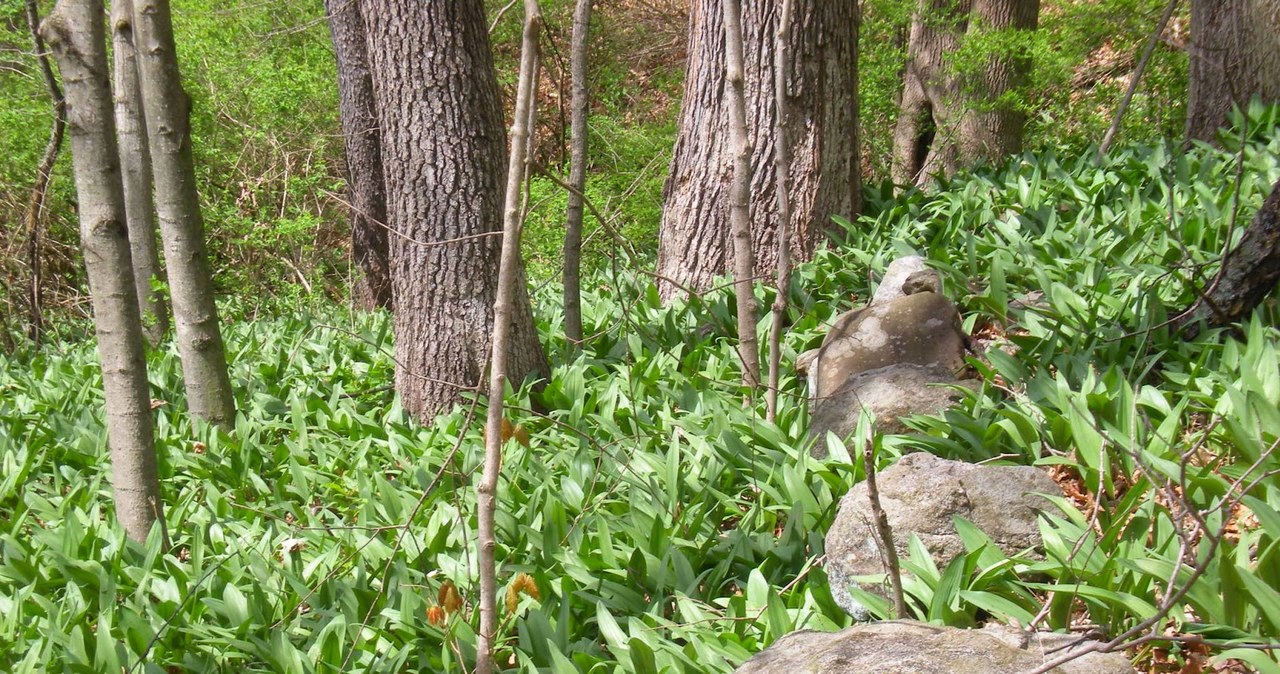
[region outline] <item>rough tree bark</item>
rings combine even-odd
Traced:
[[[41,222],[51,180],[53,168],[61,148],[66,126],[66,105],[63,95],[53,71],[39,28],[40,24],[37,0],[26,0],[25,13],[43,78],[52,101],[54,114],[48,142],[39,165],[28,203],[25,223],[28,235],[27,250],[29,273],[28,336],[35,344],[39,344],[43,326],[43,284],[41,254]]]
[[[592,0],[576,0],[571,49],[571,140],[569,186],[564,249],[563,296],[566,339],[576,348],[583,339],[580,280],[583,210],[587,158],[589,102],[587,83],[588,42]]]
[[[1235,248],[1225,255],[1220,269],[1211,285],[1193,305],[1172,321],[1173,329],[1180,329],[1184,337],[1190,339],[1199,334],[1202,325],[1221,327],[1243,320],[1275,290],[1280,277],[1280,179],[1273,186],[1270,194]]]
[[[133,30],[133,0],[113,0],[111,7],[111,25],[114,65],[114,105],[135,287],[143,317],[143,333],[153,347],[162,341],[168,329],[168,310],[163,296],[153,290],[152,279],[162,279],[156,242],[156,226],[152,197],[153,175],[138,78]]]
[[[990,53],[979,76],[962,78],[954,69],[954,55],[965,42],[998,31],[1035,31],[1038,22],[1039,0],[920,0],[910,31],[899,117],[894,136],[892,176],[896,184],[926,186],[937,177],[950,177],[957,169],[982,162],[992,162],[1020,151],[1026,114],[1000,98],[1022,86],[1029,72],[1030,60],[1018,53]]]
[[[190,101],[181,84],[168,0],[135,0],[133,29],[145,121],[154,172],[156,208],[164,245],[175,328],[189,410],[194,416],[225,428],[234,422],[235,411],[204,237],[204,227],[196,186],[189,125]]]
[[[537,0],[524,0],[525,16],[519,76],[511,130],[503,213],[503,230],[497,292],[493,307],[494,314],[485,441],[484,471],[478,487],[478,529],[480,593],[480,629],[477,638],[476,674],[490,674],[494,668],[493,654],[497,633],[496,535],[495,531],[496,495],[503,443],[502,422],[504,414],[503,396],[505,389],[512,312],[516,304],[517,282],[521,281],[520,239],[522,224],[521,196],[527,169],[530,130],[536,106],[534,99],[539,55],[539,37],[542,18]]]
[[[386,179],[391,271],[396,307],[394,325],[397,355],[396,386],[406,410],[425,421],[458,402],[460,391],[476,387],[489,360],[493,323],[492,306],[496,295],[501,223],[500,201],[505,180],[505,135],[498,87],[481,0],[422,2],[418,0],[365,0],[364,8]],[[549,369],[535,329],[522,267],[518,272],[510,329],[509,376],[518,380],[532,374],[547,376]]]
[[[748,138],[746,113],[745,81],[740,0],[722,0],[725,36],[726,104],[729,121],[727,139],[732,158],[732,179],[729,192],[730,230],[733,252],[733,276],[735,289],[738,342],[737,350],[742,369],[743,387],[754,390],[760,384],[759,355],[756,335],[757,319],[756,301],[754,293],[754,261],[751,224],[749,220],[751,172],[753,149]]]
[[[792,255],[802,260],[809,257],[827,229],[832,215],[851,217],[860,209],[861,195],[857,95],[857,3],[840,0],[796,0],[790,28],[794,39],[785,91],[795,132],[790,173],[792,192]],[[710,287],[713,278],[730,272],[728,193],[732,174],[732,154],[723,139],[727,131],[723,18],[720,0],[697,0],[691,3],[689,55],[677,145],[665,189],[657,271],[660,275],[697,291]],[[778,0],[745,0],[742,13],[748,136],[753,152],[750,217],[757,275],[772,273],[777,257],[777,204],[772,163],[775,142],[773,52]],[[670,298],[680,290],[674,284],[662,282],[663,297]]]
[[[1193,0],[1191,4],[1188,95],[1186,134],[1188,140],[1216,141],[1217,130],[1227,123],[1227,116],[1234,105],[1244,107],[1254,95],[1266,102],[1280,101],[1280,0]]]
[[[377,307],[392,308],[392,288],[388,257],[387,208],[382,159],[381,138],[374,103],[374,93],[367,52],[364,20],[361,13],[361,0],[325,0],[338,74],[339,109],[345,142],[348,192],[350,202],[352,255],[359,272],[352,291],[354,302],[363,309],[371,310]]]
[[[116,513],[131,539],[144,541],[155,523],[164,524],[157,468],[139,308],[133,284],[119,156],[115,136],[102,4],[96,0],[60,0],[41,29],[56,55],[66,88],[74,173],[79,204],[80,233],[88,277],[104,385],[105,406]]]

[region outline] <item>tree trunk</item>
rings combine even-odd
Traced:
[[[737,349],[742,371],[742,383],[745,388],[753,390],[760,384],[759,355],[756,335],[757,315],[754,291],[754,259],[749,211],[751,203],[750,185],[752,181],[751,165],[753,153],[747,130],[742,26],[740,0],[722,0],[725,35],[726,101],[729,121],[727,139],[732,158],[732,178],[729,191],[730,231],[733,248],[733,277],[735,288],[737,328],[739,341]]]
[[[364,6],[387,189],[391,272],[396,308],[397,387],[406,410],[425,422],[455,404],[462,390],[475,390],[489,361],[500,245],[502,191],[506,176],[503,114],[481,0],[426,2],[418,0],[368,0]],[[509,374],[517,381],[531,374],[545,376],[550,372],[536,333],[522,267],[518,269],[510,329]]]
[[[794,45],[787,69],[786,92],[794,133],[790,179],[792,190],[792,256],[806,260],[827,230],[833,215],[852,217],[861,206],[861,194],[857,96],[857,4],[843,0],[796,0],[790,28]],[[724,35],[722,9],[719,0],[695,0],[690,9],[689,56],[677,146],[665,188],[657,273],[681,285],[700,290],[710,287],[713,278],[730,272],[728,197],[734,156],[724,141],[727,131]],[[776,136],[773,70],[778,0],[745,0],[742,13],[748,140],[753,148],[750,219],[757,275],[772,274],[777,260],[777,204],[772,163]],[[673,283],[661,283],[663,297],[671,298],[679,290]]]
[[[157,520],[164,527],[138,303],[131,272],[130,249],[112,107],[102,5],[95,0],[60,0],[41,30],[56,54],[66,89],[82,245],[89,283],[104,386],[105,407],[116,513],[132,540],[144,541]]]
[[[925,187],[938,177],[951,177],[958,169],[984,162],[995,162],[1020,151],[1026,115],[1002,98],[1024,86],[1031,65],[1025,54],[1017,52],[988,54],[984,69],[975,77],[963,77],[955,71],[955,55],[967,41],[995,32],[1036,30],[1040,0],[920,0],[910,31],[899,116],[895,131],[891,175],[896,184]]]
[[[111,7],[111,26],[114,62],[115,117],[121,161],[123,186],[136,292],[143,315],[143,333],[153,347],[162,341],[168,329],[168,311],[163,295],[152,290],[152,279],[161,279],[156,241],[156,226],[152,197],[153,176],[138,78],[133,30],[133,0],[113,0]]]
[[[29,272],[29,312],[28,335],[34,344],[39,344],[43,327],[43,286],[41,248],[41,222],[55,163],[61,149],[66,123],[66,104],[51,65],[39,27],[39,14],[36,0],[27,0],[25,7],[27,21],[42,74],[53,104],[54,115],[49,136],[29,198],[25,222],[28,234],[27,253]]]
[[[149,146],[153,163],[157,212],[164,244],[168,279],[189,410],[194,416],[227,428],[234,422],[235,407],[219,325],[196,185],[189,126],[190,100],[181,85],[168,0],[136,0],[134,6],[134,43]]]
[[[571,149],[568,199],[564,250],[563,297],[566,339],[576,348],[583,339],[580,281],[582,231],[587,155],[587,121],[589,113],[587,82],[588,40],[592,0],[577,0],[575,9],[571,50]]]
[[[392,288],[388,257],[387,210],[380,134],[374,103],[374,94],[367,52],[364,20],[361,13],[361,0],[325,0],[338,74],[339,109],[344,134],[352,239],[352,255],[359,272],[352,291],[356,305],[368,311],[376,307],[392,308]]]
[[[1280,101],[1280,0],[1193,0],[1191,4],[1188,95],[1186,134],[1188,139],[1215,143],[1217,130],[1227,123],[1227,116],[1234,105],[1245,107],[1254,95],[1266,102]]]
[[[494,314],[485,440],[484,472],[478,487],[478,529],[480,594],[480,628],[477,638],[476,674],[490,674],[494,668],[493,657],[497,634],[496,534],[495,530],[496,496],[504,436],[502,429],[505,384],[511,333],[511,316],[520,279],[520,237],[522,226],[521,196],[527,169],[530,135],[536,111],[536,84],[539,54],[539,37],[542,19],[537,0],[525,0],[525,17],[520,69],[512,124],[503,215],[503,231],[497,291],[493,307]]]
[[[768,377],[766,395],[767,422],[776,423],[781,364],[781,343],[790,286],[790,222],[791,214],[789,174],[791,163],[790,147],[792,142],[787,97],[782,95],[788,78],[787,65],[790,61],[791,45],[790,25],[794,5],[793,0],[781,0],[779,24],[774,38],[775,44],[774,78],[775,84],[775,118],[777,143],[774,150],[774,157],[778,219],[777,274],[775,298],[771,308],[772,316],[768,350]]]
[[[1172,325],[1189,340],[1199,333],[1202,320],[1210,327],[1221,327],[1243,320],[1275,290],[1280,277],[1280,180],[1278,180],[1237,246],[1224,256],[1221,267],[1212,284],[1196,302],[1173,321]]]

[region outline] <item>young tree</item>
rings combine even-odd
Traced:
[[[39,343],[43,326],[43,284],[41,250],[41,222],[53,173],[53,168],[61,149],[66,123],[66,107],[64,97],[53,71],[39,28],[40,24],[37,0],[27,0],[25,4],[25,14],[42,75],[53,104],[54,114],[49,138],[36,174],[36,180],[31,190],[26,212],[27,244],[27,259],[29,270],[28,336],[34,343]]]
[[[111,28],[114,63],[115,114],[135,287],[143,317],[143,331],[149,343],[155,346],[162,341],[168,329],[168,310],[163,296],[153,290],[152,280],[161,278],[156,240],[156,227],[152,197],[152,168],[137,72],[133,28],[133,0],[113,0],[111,7]]]
[[[536,109],[535,89],[539,56],[539,37],[542,18],[537,0],[524,0],[525,16],[520,68],[511,132],[504,200],[502,240],[497,290],[493,308],[494,314],[485,441],[484,471],[478,489],[478,526],[480,597],[480,628],[477,641],[477,674],[490,674],[494,669],[493,655],[498,625],[497,616],[496,541],[495,522],[498,476],[501,466],[503,408],[512,312],[514,308],[521,268],[519,247],[522,222],[521,196],[526,174],[530,132]]]
[[[583,195],[585,188],[587,153],[587,122],[589,114],[589,101],[587,83],[588,42],[592,0],[576,0],[571,49],[571,141],[569,186],[564,251],[563,292],[566,337],[571,344],[577,345],[583,338],[581,307],[580,274],[583,214]]]
[[[738,355],[741,362],[743,386],[753,390],[760,384],[759,355],[756,335],[757,313],[753,287],[754,265],[751,224],[749,220],[752,150],[747,131],[741,4],[740,0],[722,0],[725,41],[726,95],[729,121],[727,141],[731,149],[733,168],[729,193],[730,233],[732,241],[738,339]]]
[[[157,213],[164,245],[176,333],[189,409],[194,416],[224,427],[234,422],[235,409],[214,296],[212,278],[207,256],[203,221],[197,192],[189,125],[190,101],[181,84],[168,0],[136,0],[134,4],[133,37],[149,147],[153,165]]]
[[[368,61],[365,30],[359,0],[325,0],[338,74],[339,109],[344,136],[351,221],[352,256],[360,272],[352,292],[356,304],[367,311],[377,307],[392,308],[392,290],[388,256],[387,212],[382,160],[381,137],[375,110],[373,85]]]
[[[796,0],[790,27],[794,44],[785,87],[794,133],[790,174],[792,206],[792,254],[806,259],[824,234],[833,215],[852,217],[860,207],[861,194],[857,96],[857,3],[844,0]],[[689,55],[677,144],[665,190],[657,270],[662,277],[696,290],[707,289],[715,277],[730,272],[729,203],[733,155],[724,139],[728,131],[723,14],[720,0],[695,0],[690,7]],[[776,136],[773,69],[778,0],[746,0],[742,7],[747,137],[752,148],[749,216],[757,275],[772,273],[777,257],[777,204],[772,164]],[[674,283],[661,283],[663,297],[672,297],[679,290]]]
[[[794,0],[781,0],[778,26],[774,39],[775,43],[774,64],[776,136],[778,141],[774,149],[775,177],[778,215],[777,277],[775,298],[771,308],[772,316],[768,350],[768,375],[766,395],[766,413],[768,422],[776,422],[778,393],[781,369],[781,342],[790,285],[790,223],[791,215],[789,170],[791,163],[790,148],[791,144],[790,111],[784,91],[788,78],[787,67],[790,62],[791,46],[790,27]]]
[[[41,28],[56,56],[66,89],[76,188],[79,202],[80,233],[90,290],[103,380],[115,509],[130,538],[144,541],[155,523],[164,523],[159,486],[139,307],[134,289],[119,156],[115,136],[102,6],[97,0],[60,0]]]
[[[1037,29],[1039,0],[920,0],[910,31],[899,116],[894,135],[892,177],[897,184],[926,186],[936,177],[952,175],[957,169],[982,162],[990,162],[1020,151],[1026,116],[1007,97],[1024,84],[1031,64],[1021,48],[1021,33]],[[967,75],[957,70],[956,57],[967,43],[989,50],[977,75]]]
[[[396,304],[394,323],[397,357],[396,385],[405,410],[426,421],[458,402],[460,391],[476,387],[489,360],[500,245],[502,191],[506,176],[503,116],[482,1],[424,2],[417,0],[368,0],[363,3],[386,179],[391,277]],[[546,376],[550,370],[536,333],[522,269],[517,269],[511,321],[508,373],[516,381],[532,374]]]
[[[1217,130],[1226,123],[1228,114],[1234,105],[1245,106],[1254,95],[1266,102],[1280,101],[1280,2],[1273,0],[1193,0],[1191,5],[1188,94],[1186,133],[1187,139],[1215,142]]]

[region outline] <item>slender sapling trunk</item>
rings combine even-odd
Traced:
[[[478,489],[478,529],[480,592],[480,628],[477,640],[476,674],[490,674],[494,668],[494,649],[497,636],[497,586],[495,553],[496,545],[494,522],[499,469],[501,465],[503,404],[510,332],[520,260],[519,244],[521,229],[521,193],[527,166],[528,139],[538,57],[538,42],[541,25],[541,14],[537,0],[524,0],[525,18],[519,81],[511,131],[507,179],[504,203],[502,246],[494,311],[484,466],[483,474]]]
[[[740,0],[724,0],[723,6],[726,52],[726,72],[729,121],[729,138],[733,155],[733,179],[730,191],[730,233],[734,256],[734,275],[739,343],[738,351],[742,366],[743,386],[753,390],[760,385],[759,354],[756,333],[757,314],[753,287],[754,261],[749,213],[752,148],[747,135],[744,68]]]
[[[781,360],[781,337],[784,326],[790,280],[790,234],[791,214],[790,195],[791,137],[787,102],[788,80],[786,68],[790,56],[792,0],[782,0],[775,39],[774,64],[777,141],[775,148],[775,163],[778,209],[777,280],[775,300],[772,305],[772,321],[769,335],[768,382],[766,393],[767,420],[771,423],[776,422]]]
[[[564,250],[563,297],[566,339],[577,350],[583,338],[580,279],[583,209],[587,155],[587,123],[589,112],[587,75],[588,42],[592,0],[576,0],[571,50],[571,139],[569,189]]]
[[[133,0],[114,0],[111,4],[111,28],[114,63],[115,116],[121,161],[122,177],[134,276],[135,287],[143,317],[143,332],[151,346],[159,345],[168,329],[168,310],[163,296],[153,290],[152,280],[161,278],[156,240],[156,226],[152,197],[152,169],[138,79],[133,30]]]

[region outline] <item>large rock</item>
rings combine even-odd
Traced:
[[[902,419],[912,414],[940,414],[964,397],[964,393],[949,384],[957,384],[969,388],[977,388],[978,380],[956,381],[953,372],[914,364],[898,364],[855,375],[837,392],[813,405],[810,423],[810,435],[817,439],[812,451],[813,456],[820,458],[827,456],[826,435],[829,431],[842,438],[853,432],[864,409],[874,414],[876,429],[882,433],[904,433],[909,430]]]
[[[852,627],[837,633],[801,631],[786,635],[737,669],[738,674],[912,674],[1016,674],[1032,670],[1067,651],[1061,650],[1078,640],[1069,635],[1046,633],[1028,633],[1002,626],[971,630],[935,626],[912,621],[891,621]],[[1049,671],[1054,674],[1133,674],[1134,670],[1124,655],[1091,653]],[[1079,650],[1082,644],[1076,644],[1072,650]]]
[[[1027,466],[985,466],[947,460],[925,453],[908,454],[877,476],[880,499],[890,525],[899,557],[905,557],[911,534],[917,535],[940,569],[967,550],[954,528],[953,517],[960,516],[976,525],[994,541],[1006,555],[1042,545],[1037,524],[1037,512],[1052,508],[1050,502],[1036,494],[1060,494],[1057,485],[1042,470]],[[871,526],[872,520],[865,481],[852,488],[843,499],[825,543],[827,573],[836,602],[858,620],[869,618],[866,608],[848,593],[853,586],[883,595],[882,583],[858,585],[853,577],[885,573]]]
[[[813,399],[818,400],[840,390],[854,375],[892,365],[912,364],[954,373],[964,365],[965,339],[957,309],[947,298],[934,292],[920,292],[842,314],[826,337],[821,348],[809,365]]]
[[[875,291],[871,304],[885,303],[910,293],[905,293],[903,287],[907,279],[914,274],[928,269],[923,257],[913,255],[896,259],[890,263],[880,284]]]

